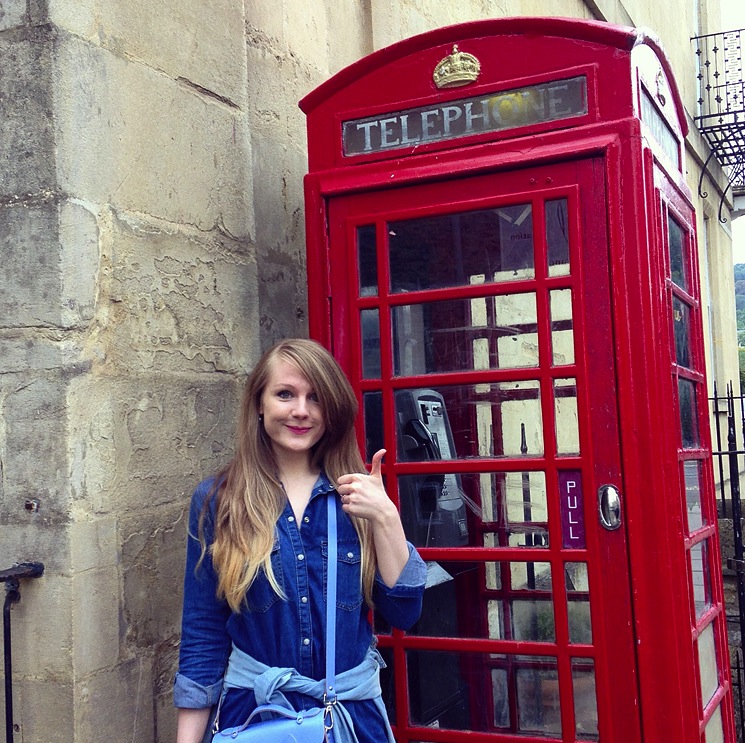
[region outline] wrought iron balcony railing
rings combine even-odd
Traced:
[[[742,44],[745,29],[700,36],[692,39],[696,46],[697,77],[699,86],[698,108],[695,120],[699,129],[711,148],[711,152],[702,173],[698,188],[701,194],[703,178],[712,157],[716,157],[729,176],[729,184],[735,194],[745,193],[745,107]],[[720,221],[721,211],[725,192],[720,203]]]

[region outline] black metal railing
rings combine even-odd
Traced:
[[[6,743],[13,743],[14,727],[12,689],[11,632],[11,607],[20,600],[20,583],[22,579],[35,578],[40,577],[44,571],[44,564],[37,562],[14,564],[10,569],[0,570],[0,582],[4,583],[6,592],[3,609],[3,632],[4,662]]]
[[[745,90],[743,68],[742,42],[745,35],[745,29],[694,37],[698,86],[697,112],[694,118],[701,133],[712,148],[699,180],[699,193],[703,198],[702,185],[711,158],[715,157],[727,171],[730,186],[738,193],[745,189]],[[720,203],[720,218],[722,222],[721,210],[726,191]]]

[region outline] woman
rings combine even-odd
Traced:
[[[258,704],[277,702],[281,693],[296,711],[319,706],[322,701],[288,689],[266,690],[263,675],[249,688],[222,687],[227,661],[295,669],[301,676],[320,681],[325,676],[325,570],[327,495],[337,497],[338,546],[336,675],[354,668],[377,678],[382,661],[375,650],[368,615],[373,604],[391,625],[407,630],[419,617],[426,573],[422,560],[406,539],[398,513],[382,486],[381,472],[382,449],[374,455],[370,474],[366,474],[353,431],[358,404],[348,381],[331,355],[315,341],[296,339],[279,342],[262,357],[247,381],[242,402],[234,458],[221,473],[199,485],[191,501],[179,670],[175,681],[174,702],[178,710],[177,743],[200,743],[208,727],[210,709],[219,704],[219,728],[241,725]],[[344,715],[354,729],[351,735],[336,725],[334,743],[380,743],[393,740],[379,693],[373,698],[353,698],[343,702]]]

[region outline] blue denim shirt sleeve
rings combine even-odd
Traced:
[[[409,558],[396,584],[389,588],[377,574],[373,591],[373,599],[376,608],[390,625],[403,630],[407,630],[417,621],[421,613],[423,592],[425,588],[427,573],[426,565],[412,544],[407,542],[409,550]]]
[[[179,707],[200,709],[213,706],[218,700],[222,686],[222,678],[230,651],[231,641],[226,624],[232,612],[227,603],[216,596],[217,578],[209,552],[205,554],[200,564],[202,546],[199,540],[199,518],[206,498],[213,484],[213,480],[206,480],[196,490],[191,501],[187,541],[181,640],[178,671],[174,686],[174,706]],[[214,509],[213,498],[204,522],[204,534],[207,544],[211,544]]]

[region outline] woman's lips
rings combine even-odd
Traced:
[[[293,426],[287,426],[288,429],[293,433],[299,435],[305,434],[311,430],[310,428],[297,427]]]

